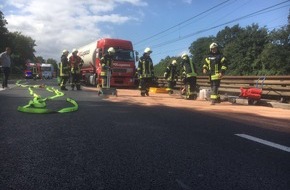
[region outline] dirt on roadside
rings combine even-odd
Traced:
[[[209,101],[203,100],[184,100],[178,92],[170,95],[163,93],[150,93],[150,97],[141,97],[140,92],[136,90],[118,89],[118,96],[110,96],[105,100],[113,102],[122,102],[131,104],[135,104],[145,106],[165,106],[175,108],[181,108],[190,110],[194,111],[203,112],[207,114],[211,114],[218,117],[226,119],[234,120],[234,121],[250,123],[254,125],[259,127],[268,128],[279,131],[290,133],[290,110],[286,109],[268,107],[264,106],[248,105],[243,105],[233,104],[229,102],[223,102],[219,104],[211,105]]]

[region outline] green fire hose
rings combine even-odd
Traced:
[[[41,114],[50,113],[66,113],[76,111],[78,110],[78,105],[76,101],[70,98],[68,98],[65,100],[73,105],[70,107],[63,108],[57,111],[49,109],[46,106],[46,101],[51,100],[52,100],[59,97],[64,96],[64,93],[52,87],[47,86],[45,89],[50,92],[54,93],[54,95],[46,98],[43,98],[34,92],[34,89],[39,88],[44,88],[43,86],[39,85],[28,85],[20,84],[21,80],[20,80],[16,82],[16,85],[20,87],[28,88],[29,92],[33,97],[33,99],[29,101],[28,105],[18,107],[18,111],[29,113]]]

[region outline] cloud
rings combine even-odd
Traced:
[[[37,56],[42,56],[46,59],[51,58],[58,60],[63,48],[70,50],[91,42],[102,37],[109,37],[110,35],[105,29],[104,25],[120,25],[132,21],[136,21],[136,17],[133,15],[127,15],[115,12],[118,7],[123,5],[135,7],[142,7],[147,6],[147,3],[140,0],[82,0],[78,1],[64,0],[52,0],[48,1],[30,0],[11,0],[3,6],[9,7],[9,12],[5,12],[5,18],[8,22],[7,29],[12,32],[18,31],[25,35],[32,37],[36,42],[37,46],[35,47]]]
[[[147,6],[148,5],[147,2],[146,2],[139,0],[116,0],[116,2],[121,3],[129,3],[136,6]]]

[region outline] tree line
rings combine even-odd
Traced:
[[[42,63],[46,62],[47,63],[56,65],[56,61],[54,59],[50,59],[46,60],[41,56],[35,56],[35,52],[36,41],[30,37],[28,36],[23,35],[22,33],[18,31],[14,32],[9,32],[9,31],[6,26],[8,23],[4,16],[4,15],[1,10],[0,13],[0,40],[1,38],[0,45],[0,52],[4,52],[6,47],[11,47],[12,51],[11,57],[13,62],[12,69],[12,73],[23,73],[23,70],[27,61],[30,61],[36,63]]]
[[[290,13],[288,19],[288,25],[275,30],[270,31],[265,27],[261,27],[257,24],[254,24],[244,27],[239,26],[238,24],[231,27],[226,26],[225,28],[218,32],[216,36],[212,36],[199,38],[191,43],[189,50],[193,63],[198,67],[198,74],[201,75],[205,57],[209,52],[209,45],[213,42],[218,43],[221,51],[228,60],[228,66],[227,75],[237,76],[256,75],[260,76],[269,75],[290,75]],[[156,76],[162,76],[168,64],[172,62],[175,58],[180,63],[180,57],[172,57],[168,56],[163,59],[154,67]]]

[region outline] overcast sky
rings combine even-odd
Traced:
[[[176,56],[180,55],[184,52],[188,52],[188,48],[192,42],[201,37],[207,37],[211,35],[215,35],[226,26],[232,26],[239,23],[242,27],[256,23],[262,27],[264,26],[271,30],[287,24],[287,17],[289,13],[290,1],[284,0],[73,0],[0,0],[0,9],[8,23],[7,27],[10,32],[19,31],[24,35],[29,36],[36,41],[36,56],[41,56],[45,59],[52,58],[59,62],[60,56],[63,49],[71,50],[82,46],[101,38],[108,37],[132,40],[136,50],[142,53],[145,48],[150,46],[153,51],[152,56],[155,65],[166,56]]]

